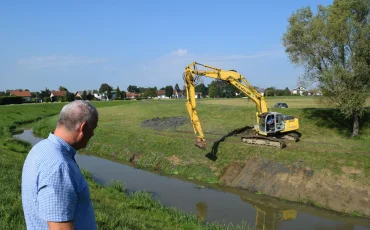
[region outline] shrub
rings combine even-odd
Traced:
[[[16,96],[0,96],[0,105],[15,104],[22,104],[22,97]]]

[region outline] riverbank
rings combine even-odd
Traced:
[[[283,149],[264,148],[244,145],[240,144],[240,135],[232,131],[254,123],[254,104],[243,99],[219,100],[199,100],[198,112],[206,138],[208,148],[206,152],[194,147],[195,136],[189,123],[178,118],[188,118],[184,100],[153,101],[140,101],[109,108],[99,109],[100,119],[94,138],[84,151],[99,156],[111,157],[124,162],[134,161],[136,167],[159,171],[167,175],[179,175],[189,179],[193,179],[210,183],[239,187],[260,193],[296,202],[308,203],[318,207],[330,209],[352,216],[370,216],[370,210],[361,204],[366,203],[368,195],[363,191],[369,191],[370,145],[368,140],[370,136],[369,111],[366,112],[361,123],[361,136],[357,138],[350,138],[351,122],[343,119],[337,110],[328,108],[311,108],[316,104],[310,99],[301,99],[294,97],[292,103],[286,98],[290,109],[275,109],[279,112],[299,117],[302,137],[300,142],[289,142],[287,148]],[[241,179],[238,183],[234,179],[224,180],[230,176],[230,170],[235,164],[240,165],[240,172],[252,170],[251,179]],[[45,137],[55,126],[56,116],[42,121],[35,130],[38,134]],[[212,151],[218,158],[214,162],[204,156]],[[266,168],[260,166],[261,162],[270,162]],[[274,167],[281,168],[283,171],[276,171]]]
[[[370,216],[370,186],[355,181],[350,179],[344,175],[334,175],[329,171],[316,172],[310,168],[293,166],[286,166],[273,161],[265,160],[262,158],[254,157],[243,163],[237,163],[229,165],[225,172],[220,178],[220,183],[226,186],[241,188],[286,200],[309,204],[319,208],[323,208],[340,212],[347,215],[358,216]],[[347,167],[346,170],[354,176],[360,172],[354,168]]]
[[[209,229],[249,229],[245,226],[218,225],[213,223],[204,223],[195,216],[181,211],[174,208],[165,207],[159,202],[152,199],[149,193],[142,192],[126,193],[124,184],[113,181],[108,188],[98,184],[93,181],[91,174],[84,172],[89,184],[97,222],[99,229]],[[11,137],[11,131],[18,125],[28,122],[37,120],[48,115],[56,114],[62,106],[62,103],[49,107],[42,105],[11,106],[3,107],[0,113],[0,179],[0,217],[0,229],[25,229],[25,225],[21,201],[21,176],[23,163],[31,145]]]

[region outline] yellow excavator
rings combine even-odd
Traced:
[[[241,74],[234,70],[224,70],[204,64],[194,62],[187,66],[183,75],[187,94],[187,98],[186,107],[189,113],[192,126],[197,137],[196,146],[206,150],[205,138],[196,109],[195,90],[195,82],[199,80],[202,77],[207,77],[228,82],[230,84],[249,98],[256,104],[256,124],[250,133],[242,136],[240,140],[244,143],[252,145],[267,146],[282,148],[286,147],[285,140],[299,141],[300,134],[296,131],[299,129],[299,122],[297,118],[270,111],[264,97],[253,87],[249,83]],[[198,69],[198,67],[202,68],[204,69]]]

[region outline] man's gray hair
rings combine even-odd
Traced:
[[[59,117],[58,122],[58,126],[62,126],[66,128],[67,130],[72,131],[76,131],[80,125],[84,122],[85,122],[90,125],[98,119],[98,113],[95,107],[91,104],[87,102],[81,100],[78,100],[71,102],[64,106],[61,111]]]

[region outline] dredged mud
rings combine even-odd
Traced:
[[[141,126],[151,128],[156,130],[160,130],[172,128],[177,128],[175,127],[180,126],[189,123],[189,119],[181,116],[176,116],[174,117],[158,117],[148,120],[143,121]]]

